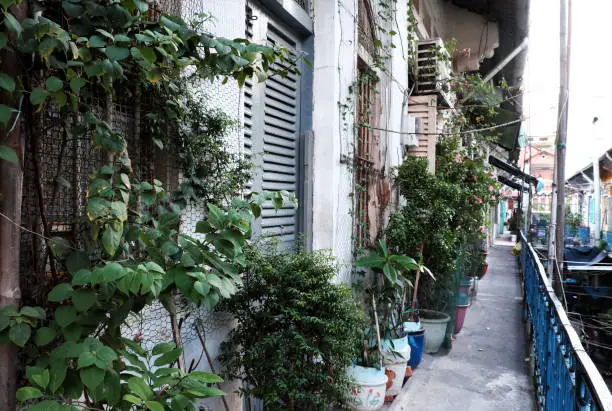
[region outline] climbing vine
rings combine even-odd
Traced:
[[[171,131],[177,129],[183,143],[198,146],[201,127],[211,127],[213,117],[190,107],[182,90],[186,70],[200,81],[233,78],[241,85],[253,75],[263,82],[269,74],[284,75],[271,66],[279,61],[292,68],[296,58],[283,47],[258,45],[242,39],[229,40],[202,31],[196,19],[191,25],[175,16],[155,12],[145,0],[130,0],[102,3],[91,0],[63,0],[60,10],[45,9],[21,20],[26,5],[14,0],[1,1],[5,34],[0,32],[0,47],[23,68],[16,76],[0,71],[0,87],[10,104],[0,104],[0,122],[3,126],[0,158],[18,163],[17,153],[3,142],[21,117],[32,120],[42,111],[54,111],[72,137],[89,137],[104,160],[87,185],[85,212],[89,231],[82,244],[58,237],[44,239],[57,262],[66,268],[66,273],[49,293],[44,306],[4,307],[0,310],[0,343],[11,343],[23,348],[27,384],[16,392],[17,399],[31,410],[108,409],[193,410],[196,399],[224,394],[209,385],[221,381],[216,375],[185,369],[179,337],[148,350],[121,335],[127,317],[139,314],[145,306],[159,300],[175,319],[177,298],[214,308],[221,298],[232,296],[240,282],[239,269],[246,264],[242,249],[251,232],[251,220],[260,216],[263,203],[269,201],[277,208],[294,199],[286,193],[254,194],[217,205],[209,202],[207,216],[196,225],[197,239],[179,233],[180,204],[175,204],[161,181],[154,178],[139,179],[133,170],[126,137],[112,122],[113,102],[119,96],[137,99],[146,94],[156,101],[143,115],[142,144],[169,147]],[[187,181],[196,186],[192,196],[216,195],[214,190],[193,184],[203,164],[197,164],[197,152],[182,157],[188,168]],[[234,182],[221,191],[233,192]]]

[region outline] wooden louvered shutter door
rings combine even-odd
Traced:
[[[245,155],[250,156],[256,167],[252,181],[251,190],[256,192],[285,190],[298,196],[298,189],[300,174],[299,140],[300,132],[299,114],[300,86],[300,76],[293,71],[289,71],[286,77],[276,74],[271,75],[263,84],[255,84],[252,78],[245,84],[244,113],[245,111],[244,145]],[[265,204],[260,222],[255,227],[256,231],[266,235],[277,236],[284,246],[290,246],[295,243],[298,233],[298,209],[289,206],[277,211],[270,204]],[[290,50],[298,51],[300,47],[298,39],[287,29],[268,15],[250,6],[252,11],[257,14],[257,20],[250,20],[247,16],[247,35],[252,34],[254,41],[264,41],[270,44],[280,44]],[[279,70],[287,68],[276,65],[275,68]]]

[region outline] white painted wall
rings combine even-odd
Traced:
[[[353,223],[351,218],[353,177],[350,164],[341,159],[352,156],[354,137],[351,117],[343,121],[338,103],[345,103],[349,95],[349,88],[355,79],[357,73],[356,66],[357,56],[356,1],[349,0],[339,1],[315,1],[314,6],[314,30],[313,119],[314,146],[313,173],[313,249],[331,249],[338,260],[341,270],[338,281],[349,281],[350,265],[352,261],[352,241]]]

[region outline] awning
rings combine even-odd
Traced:
[[[498,181],[503,184],[519,191],[528,191],[528,187],[525,186],[511,180],[503,176],[498,176]]]
[[[491,155],[489,158],[489,163],[494,166],[515,176],[529,184],[534,184],[532,185],[537,186],[538,182],[537,178],[525,173],[515,166],[507,163]]]

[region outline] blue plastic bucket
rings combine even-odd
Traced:
[[[413,332],[409,332],[407,338],[409,344],[411,348],[411,353],[408,365],[414,368],[416,368],[421,362],[424,349],[424,335],[425,331],[422,327],[422,329]]]
[[[468,293],[460,293],[457,295],[456,304],[456,305],[461,306],[467,306],[469,303]]]

